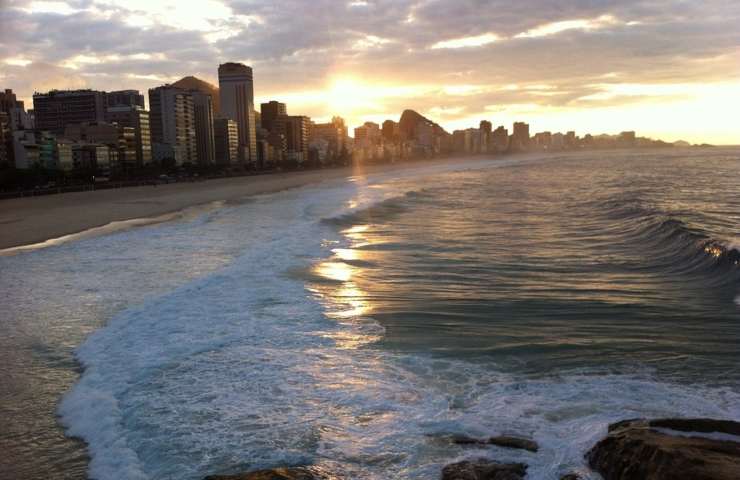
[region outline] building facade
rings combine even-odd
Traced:
[[[267,103],[262,103],[260,111],[261,115],[261,127],[269,131],[273,131],[275,128],[278,118],[287,115],[287,108],[286,104],[275,101],[271,101]]]
[[[227,118],[218,118],[214,120],[214,141],[215,163],[219,165],[234,165],[238,163],[238,151],[239,147],[238,130],[237,124],[234,120]]]
[[[105,116],[106,122],[115,123],[123,127],[131,127],[134,131],[136,147],[136,167],[140,168],[151,164],[153,160],[152,155],[152,147],[149,112],[137,106],[117,106],[108,108]]]
[[[221,115],[237,122],[239,141],[243,156],[248,157],[240,159],[245,163],[255,161],[256,157],[256,123],[254,105],[253,71],[251,67],[238,63],[228,63],[219,65],[218,74]]]
[[[193,96],[186,91],[169,85],[166,85],[149,90],[150,116],[150,124],[153,155],[158,162],[171,161],[178,166],[198,163]]]
[[[197,90],[192,90],[188,92],[192,95],[193,103],[194,117],[198,163],[201,165],[215,165],[215,159],[214,119],[212,98],[210,94],[203,93]]]
[[[66,125],[87,122],[100,122],[104,120],[106,96],[104,92],[92,90],[77,90],[63,91],[53,90],[47,93],[37,93],[33,94],[35,128],[42,131],[47,131],[59,135],[63,133]]]
[[[145,110],[145,99],[143,94],[136,90],[122,90],[118,91],[107,92],[105,96],[106,98],[106,108],[123,106],[138,107]]]

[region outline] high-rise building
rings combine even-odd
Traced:
[[[149,112],[144,110],[138,106],[119,106],[108,108],[105,116],[106,122],[115,123],[123,127],[130,127],[134,129],[136,148],[136,166],[140,167],[148,165],[152,162],[152,144],[150,126],[150,117]]]
[[[267,103],[262,103],[260,111],[261,115],[261,127],[269,131],[273,131],[276,125],[275,124],[279,117],[287,115],[287,109],[286,104],[275,101],[271,101]]]
[[[119,91],[107,92],[105,96],[106,98],[106,107],[133,106],[137,106],[144,110],[145,106],[145,99],[143,94],[136,90],[123,90]]]
[[[504,126],[500,126],[492,132],[491,137],[491,144],[495,152],[502,152],[506,151],[509,147],[509,138],[508,131]]]
[[[371,122],[365,122],[363,125],[354,129],[354,138],[355,146],[364,147],[380,144],[381,132],[380,127],[377,123]]]
[[[198,162],[196,141],[194,108],[192,95],[181,89],[165,85],[149,90],[150,116],[153,156],[158,163],[165,161],[174,161],[174,165],[193,164]]]
[[[20,130],[33,129],[33,124],[30,117],[25,110],[23,101],[18,100],[12,89],[7,89],[3,92],[0,92],[0,113],[6,113],[8,122],[7,125],[11,131],[16,131]]]
[[[77,90],[65,91],[53,90],[47,93],[37,93],[33,95],[35,126],[36,130],[49,131],[55,134],[62,134],[67,124],[104,121],[105,107],[105,92],[90,90]]]
[[[7,112],[0,111],[0,169],[8,168],[11,164],[12,150],[12,139],[9,116]]]
[[[513,130],[510,145],[510,149],[517,151],[522,151],[527,149],[529,145],[530,136],[529,129],[529,124],[522,122],[515,122],[513,126]]]
[[[213,118],[213,107],[211,95],[195,90],[188,91],[192,96],[193,102],[198,162],[202,165],[211,165],[215,164],[214,125]]]
[[[310,131],[310,141],[319,140],[325,140],[327,143],[327,155],[331,158],[339,156],[346,147],[346,128],[343,120],[339,117],[333,117],[332,122],[324,123],[312,124]]]
[[[400,128],[398,123],[392,120],[385,120],[382,125],[382,136],[384,141],[392,143],[398,143],[400,140]]]
[[[256,130],[254,104],[253,72],[251,67],[238,63],[229,63],[220,64],[218,71],[220,103],[222,116],[236,121],[238,128],[239,141],[242,151],[248,152],[249,158],[242,158],[242,161],[254,162],[256,158]]]
[[[492,123],[486,120],[482,120],[479,126],[481,138],[481,145],[480,149],[481,153],[486,153],[490,151],[491,147]]]
[[[238,161],[238,127],[234,120],[227,118],[216,118],[214,124],[215,163],[219,165],[235,165]]]
[[[308,159],[308,148],[309,138],[310,118],[305,116],[286,116],[282,118],[285,126],[285,135],[287,146],[287,154],[289,159],[293,159],[300,164]]]

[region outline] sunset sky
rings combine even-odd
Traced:
[[[450,129],[475,126],[484,118],[509,127],[515,119],[530,122],[532,131],[575,129],[578,134],[638,130],[638,134],[666,139],[740,145],[740,0],[677,1],[539,0],[526,1],[440,0],[208,0],[204,1],[106,0],[35,1],[0,0],[0,88],[11,88],[30,104],[31,93],[56,88],[137,89],[144,90],[191,74],[215,84],[218,63],[240,61],[254,67],[256,102],[274,99],[287,102],[290,114],[306,114],[319,121],[339,113],[353,126],[368,120],[397,119],[404,108],[414,108]]]

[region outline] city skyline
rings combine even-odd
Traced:
[[[107,0],[43,1],[13,0],[6,2],[0,14],[3,25],[0,81],[29,104],[33,91],[47,91],[52,88],[135,89],[143,91],[191,74],[218,86],[217,64],[229,61],[241,62],[255,69],[255,105],[275,99],[321,122],[336,114],[344,115],[350,127],[397,117],[404,108],[412,108],[436,120],[449,131],[477,124],[482,118],[509,125],[518,120],[527,120],[535,131],[617,132],[632,128],[654,138],[723,144],[740,143],[731,115],[740,107],[740,35],[734,27],[740,19],[740,5],[719,1],[693,5],[670,2],[567,2],[556,9],[548,4],[512,5],[500,2],[458,2],[453,6],[433,1],[360,1],[311,3],[296,1],[276,6],[263,2],[234,2],[211,0],[198,9],[166,2],[127,1],[125,8]]]

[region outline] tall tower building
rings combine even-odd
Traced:
[[[256,142],[256,130],[254,104],[253,71],[251,67],[238,63],[228,63],[220,64],[218,71],[221,116],[235,120],[237,124],[240,147],[247,152],[242,160],[254,163],[257,157]]]
[[[193,100],[192,95],[181,89],[166,85],[149,90],[150,116],[150,122],[153,156],[158,163],[167,158],[173,160],[176,165],[182,165],[186,163],[198,163]]]

